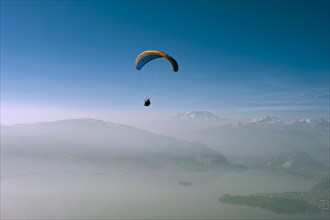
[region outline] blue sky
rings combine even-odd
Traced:
[[[329,117],[329,1],[162,1],[131,1],[1,1],[1,120],[5,123],[66,117],[96,117],[107,119],[140,117],[165,113],[171,114],[188,110],[209,110],[219,115],[236,117],[274,115],[285,117]],[[159,49],[171,55],[179,62],[179,73],[172,72],[170,64],[164,59],[158,59],[149,63],[139,72],[134,67],[134,60],[139,53],[149,49]],[[147,96],[152,98],[152,106],[147,109],[143,107],[143,100]]]

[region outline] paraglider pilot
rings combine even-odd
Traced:
[[[144,106],[148,107],[151,103],[150,100],[150,98],[147,98],[143,101],[145,101]]]

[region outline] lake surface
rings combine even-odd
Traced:
[[[150,170],[130,167],[114,167],[87,162],[67,164],[63,163],[55,163],[41,160],[33,161],[12,159],[2,161],[1,169],[1,218],[9,219],[26,218],[34,219],[38,218],[47,219],[63,218],[88,219],[134,218],[167,219],[176,218],[197,219],[214,218],[219,219],[238,218],[243,219],[247,218],[258,219],[272,218],[279,219],[328,219],[329,215],[324,214],[310,215],[288,215],[278,214],[259,208],[226,204],[219,202],[219,197],[226,193],[237,195],[248,195],[252,193],[267,192],[307,191],[318,181],[281,173],[265,171],[227,172],[223,173],[217,172],[207,172],[201,173],[189,171]],[[179,181],[186,181],[193,184],[185,186],[178,184]]]

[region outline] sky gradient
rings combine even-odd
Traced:
[[[15,123],[66,118],[92,117],[113,121],[128,122],[137,118],[158,117],[188,110],[207,110],[224,117],[235,117],[272,115],[290,118],[301,117],[317,118],[329,116],[329,1],[318,1],[313,1],[1,1],[1,123]],[[179,72],[174,74],[169,63],[164,59],[158,59],[148,63],[140,72],[134,68],[134,60],[138,54],[149,49],[155,49],[163,51],[174,57],[179,63]],[[152,103],[148,109],[143,106],[144,97],[151,97]]]

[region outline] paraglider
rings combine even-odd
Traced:
[[[144,106],[148,107],[151,103],[150,100],[150,98],[146,98],[145,101]]]
[[[179,67],[177,62],[174,58],[163,52],[158,50],[147,50],[139,54],[135,60],[135,67],[137,70],[141,70],[144,65],[153,60],[159,58],[164,58],[168,60],[172,66],[173,71],[176,72],[178,71]],[[148,107],[151,103],[150,102],[150,98],[146,98],[145,101],[144,106]]]

